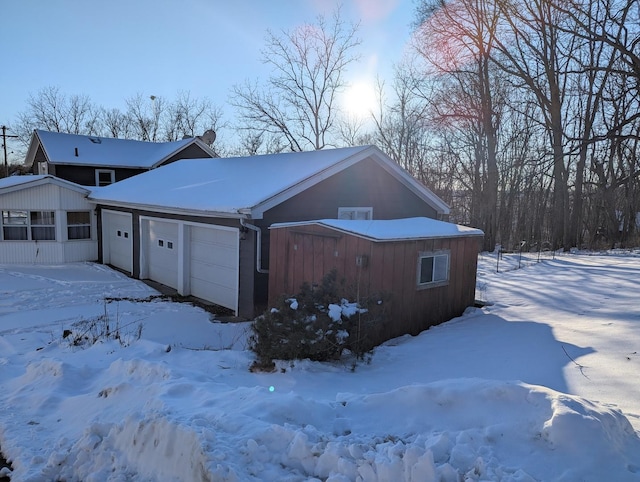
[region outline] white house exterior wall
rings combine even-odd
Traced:
[[[56,241],[0,241],[0,263],[7,264],[21,264],[25,263],[52,264],[98,260],[97,227],[95,211],[82,193],[53,184],[44,184],[13,191],[0,196],[0,210],[45,211],[55,211]],[[91,215],[91,240],[67,240],[66,211],[89,211]]]

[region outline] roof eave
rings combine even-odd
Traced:
[[[5,194],[35,187],[42,185],[51,183],[70,190],[78,192],[86,196],[90,194],[90,190],[72,182],[49,175],[41,178],[10,186],[4,188],[0,188],[0,193]]]
[[[204,210],[196,210],[185,208],[162,206],[147,204],[126,202],[93,198],[89,195],[88,201],[93,204],[110,207],[117,207],[129,209],[136,209],[151,212],[155,212],[169,214],[196,216],[215,218],[219,218],[238,219],[247,217],[246,210],[240,209],[235,212]]]

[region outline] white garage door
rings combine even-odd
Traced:
[[[128,273],[132,273],[133,269],[133,247],[132,216],[128,213],[122,213],[113,211],[103,210],[102,213],[103,251],[103,261]]]
[[[231,309],[237,312],[238,298],[239,266],[239,231],[233,228],[191,226],[190,245],[190,286],[192,295]]]
[[[148,219],[148,226],[147,250],[148,262],[148,278],[173,288],[178,288],[178,262],[180,251],[178,244],[178,223],[152,219]]]

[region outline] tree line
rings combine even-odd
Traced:
[[[307,150],[361,144],[375,144],[452,206],[451,220],[485,230],[484,248],[491,250],[497,242],[510,249],[522,245],[529,249],[638,245],[640,216],[640,8],[635,0],[421,0],[416,7],[411,54],[397,64],[393,80],[378,83],[378,106],[367,121],[350,118],[340,110],[338,97],[347,85],[346,73],[358,61],[358,26],[343,21],[339,11],[290,31],[266,33],[263,61],[272,68],[270,75],[258,82],[235,85],[228,100],[237,117],[232,126],[223,116],[224,108],[181,91],[174,100],[137,95],[127,100],[125,110],[99,108],[84,96],[66,96],[53,86],[32,95],[11,129],[27,143],[33,128],[165,142],[199,134],[210,128],[219,133],[214,149],[221,156]],[[219,134],[226,129],[233,134],[233,140]]]

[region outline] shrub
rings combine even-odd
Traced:
[[[369,325],[380,320],[367,307],[340,297],[340,293],[344,291],[344,287],[337,282],[337,274],[334,270],[325,276],[319,285],[311,286],[307,283],[303,284],[298,295],[281,297],[276,305],[257,318],[252,325],[252,334],[249,340],[249,347],[258,357],[252,369],[273,369],[275,359],[283,360],[306,359],[317,361],[335,360],[340,358],[346,349],[360,357],[373,348],[372,344],[367,342],[366,334]],[[375,313],[381,313],[376,308]]]

